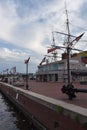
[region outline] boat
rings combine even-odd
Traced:
[[[70,34],[69,23],[69,21],[67,9],[66,10],[66,15],[67,19],[66,23],[67,29],[67,33],[65,33],[57,31],[53,31],[52,33],[52,37],[53,41],[51,46],[47,51],[47,53],[38,66],[38,69],[36,73],[36,81],[45,82],[65,82],[69,84],[69,83],[74,82],[86,82],[87,80],[87,66],[86,68],[87,60],[87,49],[86,51],[80,50],[79,49],[74,47],[79,41],[82,37],[83,37],[84,33],[82,33],[78,36],[74,36]],[[63,46],[57,46],[55,42],[54,33],[59,33],[57,34],[65,35],[67,38]],[[57,52],[58,49],[63,49],[64,51],[61,55],[61,57],[58,57]],[[75,52],[73,54],[71,52],[73,51]],[[76,53],[75,51],[79,51],[77,52]],[[72,36],[72,40],[71,38]]]

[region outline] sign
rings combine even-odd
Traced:
[[[70,63],[79,63],[79,61],[77,60],[70,60]]]

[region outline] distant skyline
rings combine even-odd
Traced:
[[[25,67],[24,60],[28,59],[28,57],[32,57],[30,58],[29,67],[29,73],[36,72],[37,68],[37,67],[43,58],[47,53],[47,47],[51,45],[52,43],[52,31],[56,31],[65,32],[66,30],[66,25],[65,4],[65,0],[0,0],[0,72],[1,72],[9,67],[9,71],[13,66],[16,66],[17,72],[25,73]],[[70,33],[73,35],[77,36],[85,32],[84,37],[83,35],[82,40],[87,40],[87,1],[85,0],[76,0],[70,1],[72,0],[66,0],[67,7],[70,25]],[[87,43],[85,42],[78,42],[78,44],[76,44],[76,47],[83,50],[87,50]],[[59,35],[55,34],[56,45],[60,45],[62,44],[60,41]]]

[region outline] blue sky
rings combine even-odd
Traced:
[[[65,10],[65,0],[0,0],[0,72],[8,68],[10,69],[14,66],[16,66],[17,70],[17,72],[25,72],[25,67],[24,60],[28,58],[29,56],[31,57],[29,65],[29,72],[36,72],[37,68],[38,65],[44,56],[47,52],[47,46],[50,46],[52,42],[52,30],[65,32],[66,19]],[[70,24],[70,30],[71,34],[78,36],[80,34],[84,32],[85,32],[84,36],[83,36],[82,40],[87,40],[87,1],[85,0],[76,0],[70,1],[72,0],[66,0],[69,18]],[[81,49],[86,50],[87,48],[87,43],[83,42],[84,43],[80,42],[75,46]],[[56,45],[60,45],[63,43],[59,42],[58,44],[58,38],[57,34],[55,34],[56,40]]]

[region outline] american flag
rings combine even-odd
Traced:
[[[15,74],[16,72],[16,66],[15,66],[11,68],[10,73],[11,73]]]
[[[26,61],[25,59],[25,64],[27,64],[29,62],[30,58],[30,56]]]
[[[46,58],[47,57],[44,57],[39,65],[42,65],[43,62],[45,62]]]
[[[83,32],[82,34],[75,38],[76,41],[78,42],[84,34]]]

